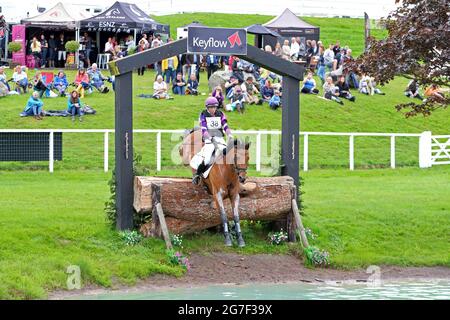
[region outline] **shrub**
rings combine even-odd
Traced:
[[[22,48],[22,44],[18,42],[10,42],[8,45],[8,51],[14,53],[20,51]]]
[[[67,43],[66,41],[65,47],[68,52],[75,52],[79,49],[80,45],[79,42],[75,41],[68,41]]]

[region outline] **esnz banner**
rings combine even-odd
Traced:
[[[245,29],[216,28],[194,27],[188,27],[188,44],[187,51],[188,53],[203,54],[228,55],[247,55],[247,35]]]

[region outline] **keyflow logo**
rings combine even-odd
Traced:
[[[198,53],[202,54],[207,53],[213,54],[234,55],[245,55],[247,47],[246,38],[246,29],[240,29],[218,28],[196,27],[188,27],[188,47],[187,49],[188,53]]]

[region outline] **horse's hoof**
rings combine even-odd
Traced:
[[[245,243],[244,239],[241,237],[239,237],[238,240],[238,247],[243,248],[241,247],[245,247],[246,244]]]
[[[232,246],[232,242],[231,238],[229,234],[226,234],[225,237],[225,246],[230,247]]]

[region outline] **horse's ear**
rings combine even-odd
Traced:
[[[245,142],[245,149],[248,150],[250,148],[251,142],[247,142],[246,144]]]
[[[234,146],[237,146],[238,144],[238,139],[233,139]]]

